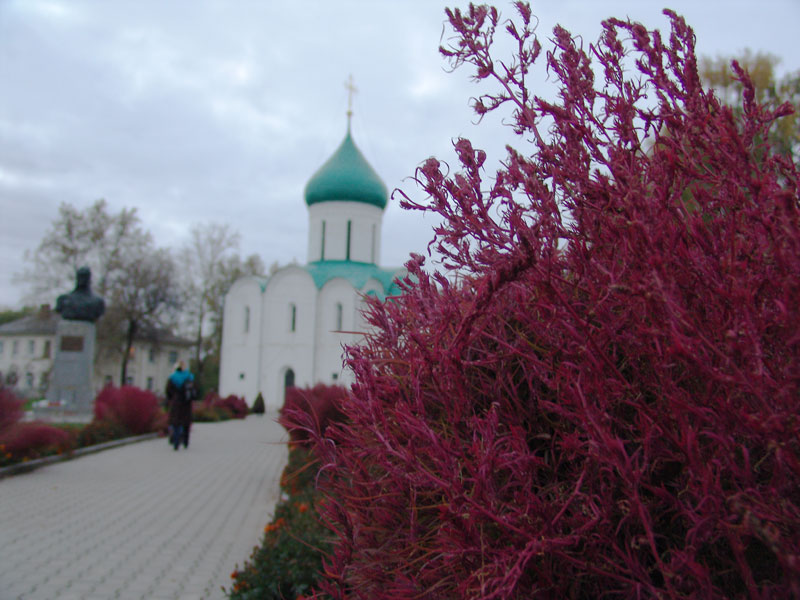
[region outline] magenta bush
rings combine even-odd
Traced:
[[[307,445],[314,434],[324,435],[329,425],[342,422],[345,418],[341,408],[342,404],[348,397],[348,391],[344,387],[319,383],[309,388],[292,387],[287,390],[283,406],[280,410],[278,421],[288,432],[291,442]]]
[[[140,435],[146,433],[155,432],[163,429],[166,423],[166,418],[157,397],[151,392],[131,386],[116,387],[107,386],[98,395],[95,402],[94,415],[96,421],[106,421],[120,426],[130,435]]]
[[[70,451],[74,444],[73,436],[66,431],[40,422],[20,423],[23,413],[22,407],[23,401],[17,398],[13,391],[4,387],[0,386],[0,467],[26,460],[57,453]]]
[[[7,455],[9,462],[17,462],[22,459],[31,459],[52,454],[67,452],[73,447],[73,436],[68,432],[50,425],[38,422],[21,423],[21,421],[0,433],[0,446]]]
[[[369,319],[375,329],[362,346],[350,348],[348,361],[356,376],[350,400],[341,407],[349,422],[330,427],[315,449],[322,460],[321,481],[327,497],[321,514],[337,535],[334,554],[327,560],[325,591],[335,598],[365,599],[412,598],[800,598],[800,189],[796,164],[771,152],[766,131],[789,107],[771,111],[755,103],[748,77],[733,65],[745,88],[740,115],[703,90],[697,75],[693,32],[671,12],[668,39],[637,24],[610,19],[597,44],[583,46],[560,27],[553,30],[553,50],[546,54],[549,76],[560,88],[555,101],[544,100],[525,86],[540,51],[529,7],[518,2],[518,18],[503,24],[494,8],[447,11],[453,36],[443,52],[455,65],[472,65],[477,80],[499,82],[499,91],[483,93],[474,104],[478,115],[503,108],[523,148],[512,149],[493,180],[484,180],[485,154],[462,139],[455,144],[461,168],[456,172],[429,158],[416,175],[429,200],[423,206],[402,195],[404,207],[435,212],[443,219],[432,245],[458,277],[427,274],[420,256],[409,262],[404,295],[383,304],[370,300]],[[497,25],[511,36],[516,55],[502,62],[490,52]],[[311,419],[295,409],[293,419],[311,428]]]
[[[212,421],[226,420],[232,418],[244,419],[249,413],[249,408],[243,398],[233,395],[222,398],[215,392],[208,392],[199,406],[195,410],[195,420]]]
[[[234,418],[242,419],[246,418],[249,412],[249,408],[244,399],[234,395],[228,395],[227,397],[219,399],[215,405],[223,408],[229,411]]]

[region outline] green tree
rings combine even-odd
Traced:
[[[800,153],[800,122],[797,111],[800,107],[800,71],[789,72],[778,79],[776,75],[776,66],[781,62],[779,58],[771,54],[746,49],[740,56],[703,57],[700,61],[699,72],[705,86],[714,90],[716,94],[722,101],[741,113],[741,98],[743,87],[731,67],[734,60],[750,75],[754,88],[755,100],[775,109],[786,101],[792,104],[795,112],[776,121],[770,133],[769,140],[775,150],[796,160]]]

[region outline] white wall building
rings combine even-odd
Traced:
[[[342,345],[357,343],[366,326],[361,314],[364,294],[374,294],[380,298],[398,293],[395,280],[405,274],[405,269],[379,268],[382,220],[388,196],[386,187],[352,141],[349,127],[342,143],[330,158],[310,179],[304,192],[309,212],[308,256],[306,265],[291,265],[280,268],[268,277],[245,277],[235,282],[225,296],[220,371],[220,393],[241,395],[251,404],[260,391],[269,410],[281,407],[286,387],[293,385],[305,386],[317,383],[349,383],[353,377],[343,366]]]
[[[59,317],[57,313],[51,311],[49,306],[45,305],[35,314],[24,317],[0,326],[0,383],[14,390],[18,395],[28,397],[43,397],[46,389],[55,351],[56,327]]]
[[[57,323],[61,317],[45,305],[36,313],[0,326],[0,384],[6,385],[22,397],[44,398],[55,354]],[[153,339],[141,338],[135,340],[127,368],[127,384],[153,391],[159,395],[163,394],[167,378],[178,360],[184,360],[188,364],[192,354],[192,342],[175,336],[161,333],[156,344]],[[93,388],[96,394],[105,384],[120,385],[121,361],[119,357],[100,357],[95,362]]]

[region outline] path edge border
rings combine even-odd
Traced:
[[[15,464],[0,468],[0,479],[19,474],[29,472],[48,465],[77,458],[110,449],[156,438],[162,434],[155,432],[146,434],[118,439],[103,443],[76,449],[70,452],[59,455],[54,455]]]

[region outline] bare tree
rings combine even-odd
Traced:
[[[143,245],[124,257],[123,262],[111,286],[110,307],[103,321],[102,335],[106,350],[117,350],[121,355],[121,383],[125,383],[127,376],[127,368],[136,335],[146,334],[154,343],[158,343],[158,335],[168,330],[174,323],[181,305],[175,262],[168,249],[151,250],[150,245]]]
[[[184,316],[188,319],[195,343],[195,358],[198,377],[202,376],[205,353],[217,354],[219,350],[223,297],[234,280],[246,274],[264,273],[264,264],[256,254],[242,260],[238,254],[240,236],[227,225],[215,223],[196,224],[191,230],[189,242],[180,250],[180,270],[182,277]]]
[[[76,268],[87,264],[92,270],[94,291],[106,299],[108,308],[106,314],[98,324],[98,350],[105,354],[119,355],[122,361],[122,383],[126,380],[128,362],[134,339],[141,334],[150,338],[178,321],[178,308],[182,309],[181,322],[189,330],[196,344],[195,354],[198,376],[202,375],[206,355],[219,355],[223,297],[232,283],[243,275],[265,273],[264,264],[256,254],[242,259],[238,253],[240,236],[226,225],[212,223],[193,226],[188,243],[178,252],[179,269],[172,254],[164,249],[153,250],[152,236],[142,228],[135,209],[123,209],[116,213],[111,212],[106,201],[101,199],[82,211],[65,202],[60,206],[58,215],[36,249],[24,255],[29,268],[16,276],[17,280],[29,285],[29,300],[50,300],[73,284]]]
[[[109,293],[109,281],[122,268],[125,256],[145,243],[148,235],[142,229],[135,209],[124,208],[116,214],[110,212],[106,201],[100,198],[93,205],[82,211],[67,203],[61,203],[58,215],[36,249],[25,253],[25,260],[29,266],[23,272],[15,274],[15,280],[29,285],[28,300],[51,300],[54,293],[63,291],[73,283],[76,269],[84,264],[92,269],[94,290],[103,297]]]

